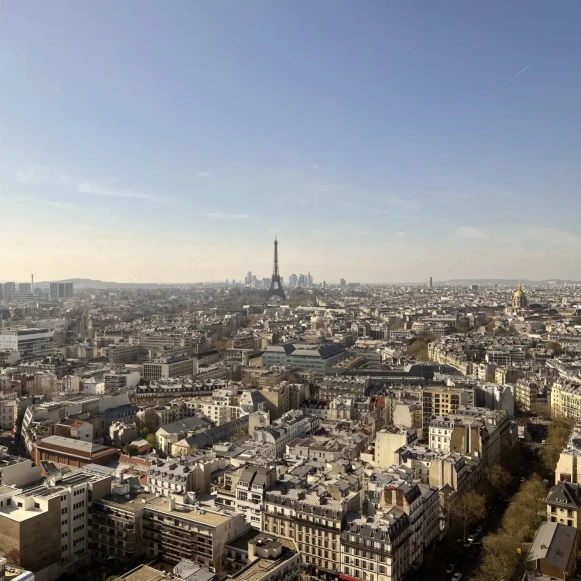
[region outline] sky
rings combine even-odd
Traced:
[[[278,236],[281,275],[311,272],[316,281],[398,282],[463,278],[581,279],[581,2],[574,0],[455,1],[255,0],[101,0],[97,2],[0,0],[0,280],[49,280],[80,277],[122,282],[188,282],[242,279],[248,270],[266,278],[272,271],[272,242]]]

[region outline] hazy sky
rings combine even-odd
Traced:
[[[154,0],[42,1],[0,0],[0,280],[88,277],[119,281],[175,282],[242,278],[249,269],[265,277],[271,273],[273,236],[278,233],[282,276],[310,271],[316,280],[403,281],[468,277],[581,278],[581,2],[577,0],[467,1],[309,0]]]

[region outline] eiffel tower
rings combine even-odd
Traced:
[[[283,301],[287,300],[281,282],[281,278],[279,273],[278,262],[278,242],[275,236],[274,247],[274,264],[270,287],[267,293],[267,300],[274,296],[279,296]]]

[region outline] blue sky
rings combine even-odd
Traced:
[[[125,281],[172,282],[242,278],[249,269],[267,277],[271,269],[272,237],[278,233],[282,275],[311,271],[316,280],[407,281],[468,277],[581,278],[581,3],[575,0],[401,2],[324,0],[171,1],[123,0],[31,2],[0,1],[0,279],[86,277]]]

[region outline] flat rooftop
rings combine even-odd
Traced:
[[[238,573],[231,576],[237,581],[255,581],[262,578],[272,570],[279,566],[286,561],[298,554],[292,540],[278,538],[275,540],[284,546],[280,557],[274,559],[260,558],[253,562]],[[262,532],[261,536],[266,536]]]
[[[119,576],[119,579],[123,581],[155,581],[166,580],[167,578],[164,573],[158,570],[146,565],[140,565],[138,568],[124,575]]]
[[[160,498],[157,502],[153,501],[148,507],[148,509],[177,518],[212,526],[219,526],[230,520],[231,516],[225,514],[203,508],[197,508],[185,509],[180,505],[176,505],[174,510],[170,509],[168,500]]]
[[[106,506],[134,513],[141,510],[151,501],[156,498],[156,495],[144,492],[142,492],[135,494],[130,494],[130,498],[128,499],[123,495],[111,495],[93,503],[96,504],[102,504]]]

